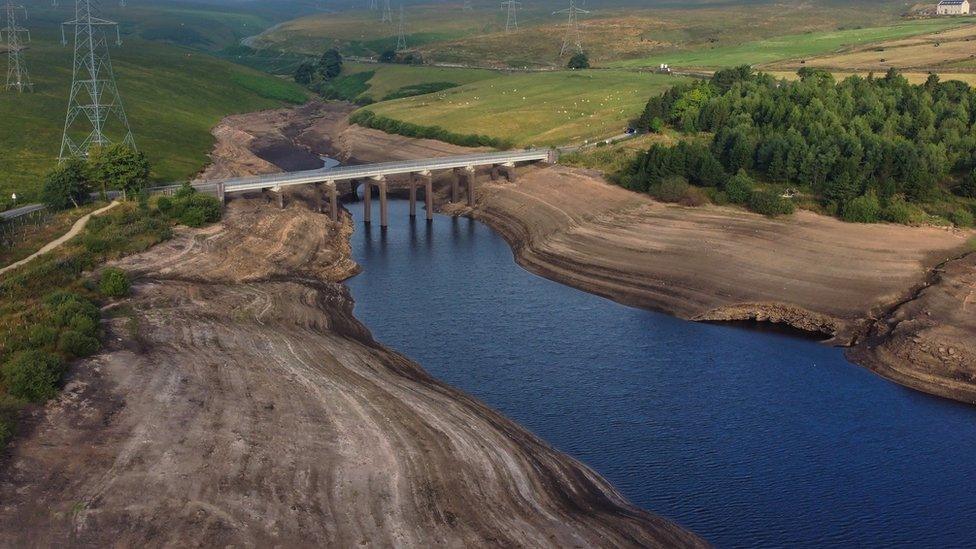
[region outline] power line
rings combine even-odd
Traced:
[[[33,87],[27,69],[23,53],[25,47],[21,41],[21,35],[26,35],[26,41],[30,42],[30,32],[25,28],[18,26],[16,19],[17,12],[23,10],[25,20],[27,16],[26,8],[22,5],[16,5],[11,0],[7,0],[4,5],[4,12],[6,23],[4,28],[0,32],[5,39],[5,43],[8,53],[8,66],[5,86],[6,90],[15,89],[19,92],[32,91]]]
[[[575,47],[577,53],[583,53],[581,34],[578,21],[578,14],[582,13],[586,14],[591,12],[581,9],[576,6],[575,0],[570,0],[569,8],[553,12],[553,15],[562,14],[568,14],[568,19],[566,33],[559,54],[561,58],[571,47]]]
[[[67,43],[64,31],[64,26],[73,26],[75,31],[72,81],[59,158],[63,160],[72,156],[86,156],[91,148],[105,146],[115,142],[122,142],[135,149],[135,142],[126,117],[113,72],[104,27],[116,27],[116,45],[122,45],[117,23],[99,17],[98,0],[75,0],[75,19],[62,23],[62,43]],[[115,134],[116,139],[112,139],[108,134]]]
[[[395,50],[398,52],[406,50],[405,26],[404,19],[404,10],[402,2],[399,11],[399,20],[397,30],[397,42]]]
[[[504,10],[507,6],[506,32],[518,31],[517,12],[521,6],[521,2],[517,0],[507,0],[500,3]]]

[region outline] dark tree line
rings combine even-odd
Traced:
[[[678,85],[649,101],[637,123],[638,129],[657,132],[664,123],[688,133],[709,132],[711,143],[680,145],[670,149],[656,146],[640,157],[625,179],[630,187],[650,187],[663,177],[680,174],[696,185],[723,187],[731,174],[749,173],[768,181],[806,186],[826,204],[834,205],[839,213],[857,197],[871,196],[884,203],[895,199],[921,203],[938,195],[943,187],[955,186],[958,195],[975,195],[973,169],[976,163],[976,92],[965,83],[954,81],[941,82],[934,74],[923,85],[912,85],[894,70],[879,78],[853,76],[837,83],[828,72],[802,68],[799,81],[782,81],[742,66],[717,72],[710,80]]]

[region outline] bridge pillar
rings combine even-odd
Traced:
[[[285,205],[283,189],[279,188],[281,187],[277,187],[273,190],[276,192],[278,200],[278,204],[280,209],[284,209]]]
[[[506,163],[499,167],[505,173],[506,179],[510,182],[514,183],[517,177],[514,163]]]
[[[333,222],[338,221],[338,200],[336,183],[333,180],[329,182],[330,208],[330,216]]]
[[[499,177],[500,176],[499,169],[498,167],[493,165],[494,166],[491,166],[489,174],[490,174],[490,180],[492,181],[496,181]]]
[[[316,204],[316,213],[324,213],[323,208],[323,188],[322,190],[323,183],[319,182],[313,184],[314,192]]]
[[[474,167],[469,167],[465,170],[467,178],[467,202],[469,207],[475,207],[475,194],[474,190],[475,186],[475,177],[476,173]]]
[[[388,225],[388,212],[387,189],[387,184],[385,176],[377,176],[372,178],[379,190],[380,204],[380,224],[382,228],[386,228]]]
[[[371,183],[368,179],[363,181],[364,187],[363,195],[364,203],[364,222],[367,224],[371,223],[371,194],[372,188]]]
[[[427,221],[432,221],[434,209],[433,206],[433,192],[432,181],[433,179],[430,171],[425,171],[420,174],[420,176],[423,180],[425,187],[425,199],[426,217]]]
[[[417,181],[413,174],[411,174],[409,184],[409,216],[411,219],[416,217],[416,189]]]
[[[450,202],[454,203],[458,202],[460,169],[456,167],[453,171],[453,175],[451,183],[451,189]]]
[[[226,192],[225,183],[221,181],[216,183],[216,195],[222,209],[226,203]]]

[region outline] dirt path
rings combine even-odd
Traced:
[[[137,276],[134,293],[108,327],[110,348],[75,368],[62,397],[31,419],[31,435],[15,442],[8,466],[0,469],[0,546],[106,545],[251,546],[554,546],[701,546],[702,542],[677,526],[630,505],[598,475],[475,400],[431,378],[420,366],[378,344],[352,315],[352,301],[339,281],[357,272],[348,249],[349,221],[335,224],[294,198],[283,211],[259,198],[231,200],[224,223],[213,228],[184,232],[168,243],[123,261],[121,266]]]
[[[87,224],[90,218],[105,212],[117,206],[120,202],[114,201],[106,206],[84,216],[76,221],[68,231],[60,237],[48,243],[35,253],[23,259],[4,267],[0,268],[0,274],[17,268],[31,261],[36,258],[49,252],[59,247],[66,242],[79,234]]]

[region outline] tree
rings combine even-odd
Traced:
[[[567,68],[572,69],[586,69],[590,68],[590,65],[588,57],[585,53],[579,52],[572,56],[567,64]]]
[[[91,188],[85,164],[80,158],[70,158],[46,175],[42,195],[43,202],[53,210],[65,209],[71,206],[77,207],[89,198]]]
[[[342,65],[342,58],[339,52],[334,48],[332,48],[323,53],[319,61],[318,70],[324,79],[331,79],[337,77],[341,73]]]
[[[386,50],[380,54],[379,58],[379,62],[384,63],[394,63],[396,60],[396,52],[393,50]]]
[[[108,189],[124,190],[128,194],[134,197],[149,184],[150,165],[144,154],[124,144],[116,144],[105,148],[99,148],[92,151],[89,158],[89,172],[93,181],[100,186],[103,193]]]
[[[297,68],[294,74],[294,79],[296,83],[303,85],[309,85],[312,81],[315,75],[315,66],[312,62],[304,61]]]
[[[963,179],[956,189],[956,193],[962,196],[972,198],[976,198],[976,170],[974,170]]]

